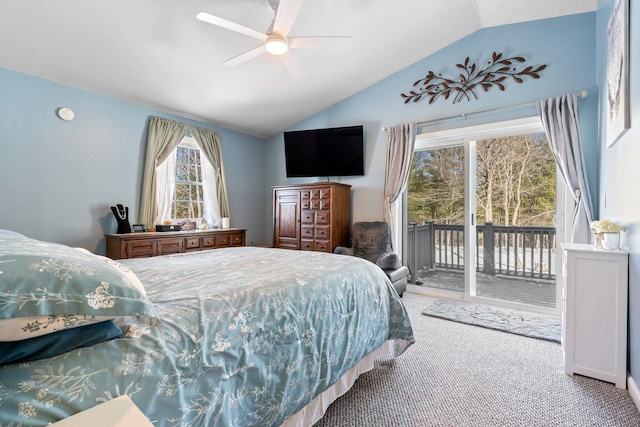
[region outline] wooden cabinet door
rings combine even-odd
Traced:
[[[300,206],[300,190],[276,190],[274,200],[274,247],[290,249],[300,249],[300,217],[301,213]]]

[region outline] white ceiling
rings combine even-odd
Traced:
[[[451,43],[485,27],[595,11],[597,0],[306,0],[289,36],[351,36],[353,45],[349,51],[294,50],[308,76],[295,80],[278,58],[264,54],[236,67],[225,66],[222,62],[260,45],[259,40],[196,20],[196,13],[204,11],[265,33],[274,17],[265,0],[112,0],[107,2],[80,0],[0,0],[0,67],[18,71],[90,91],[261,137],[269,137],[377,82]]]

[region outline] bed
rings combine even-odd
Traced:
[[[372,368],[374,360],[385,355],[398,357],[414,340],[407,312],[389,280],[379,267],[362,259],[324,253],[250,247],[239,247],[151,258],[116,261],[67,246],[34,240],[14,232],[0,230],[0,427],[44,426],[126,394],[155,426],[295,426],[313,425],[332,401],[348,390],[360,373]]]

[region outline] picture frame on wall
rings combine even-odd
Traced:
[[[607,147],[613,146],[628,129],[630,118],[628,94],[629,54],[629,26],[628,22],[629,0],[615,0],[613,9],[610,16],[607,28],[607,67],[606,106],[606,139]]]

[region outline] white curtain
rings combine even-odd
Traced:
[[[397,200],[407,182],[415,144],[417,126],[414,122],[410,124],[402,124],[389,128],[388,135],[384,190],[384,195],[383,218],[393,230],[391,205]]]
[[[590,243],[592,234],[590,228],[590,223],[593,218],[593,211],[591,197],[587,177],[582,146],[578,110],[578,99],[576,94],[569,94],[554,98],[537,101],[537,108],[560,172],[566,183],[572,191],[575,206],[572,219],[572,225],[571,242],[578,243]]]
[[[174,148],[170,153],[165,161],[156,167],[156,197],[158,208],[158,214],[153,224],[162,224],[165,219],[171,219],[171,210],[175,188],[177,148]]]
[[[216,193],[217,186],[216,173],[213,167],[206,157],[208,156],[200,155],[203,183],[203,194],[204,216],[209,226],[216,225],[219,229],[221,226],[221,217],[218,200]]]

